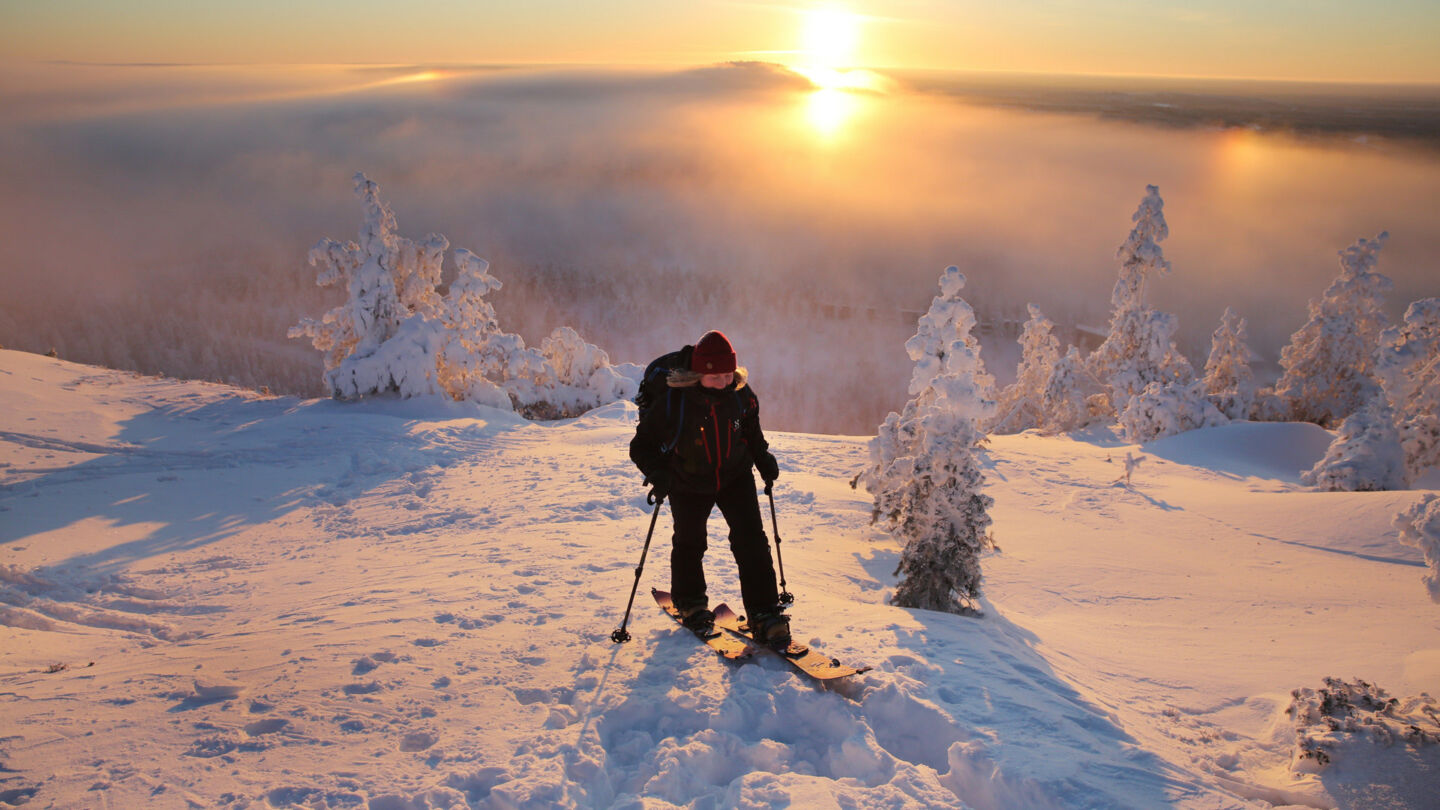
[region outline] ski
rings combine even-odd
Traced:
[[[690,631],[727,660],[742,660],[750,658],[755,650],[755,645],[738,637],[713,628],[709,633],[696,632],[685,626],[678,611],[674,606],[670,593],[652,588],[652,595],[659,606],[683,628]],[[734,616],[727,606],[722,604],[718,608]]]
[[[724,604],[715,609],[715,625],[729,631],[736,637],[758,647],[764,647],[792,664],[796,669],[817,680],[826,681],[870,671],[871,667],[867,666],[856,668],[841,664],[838,660],[824,655],[792,640],[789,646],[783,649],[767,647],[756,642],[750,634],[748,624]]]

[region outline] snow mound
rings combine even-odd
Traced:
[[[1329,431],[1311,423],[1275,423],[1233,422],[1225,425],[1200,429],[1157,440],[1144,445],[1145,452],[1177,463],[1242,477],[1266,478],[1300,485],[1302,472],[1311,469],[1325,453],[1334,437]]]

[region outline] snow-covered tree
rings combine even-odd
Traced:
[[[442,382],[451,397],[505,409],[512,407],[510,395],[496,382],[512,377],[515,365],[526,363],[524,342],[519,336],[503,333],[494,309],[484,296],[501,288],[501,282],[489,273],[489,263],[464,248],[454,253],[457,273],[446,294],[441,319],[447,330],[447,339],[442,354]]]
[[[341,399],[355,399],[379,393],[392,393],[403,398],[438,395],[446,392],[440,383],[439,360],[444,336],[438,322],[417,314],[401,322],[395,334],[370,351],[357,351],[325,374],[334,398]]]
[[[578,415],[607,402],[633,398],[639,390],[636,381],[619,373],[610,363],[608,354],[596,346],[585,342],[575,330],[569,327],[559,327],[543,340],[535,363],[530,364],[530,376],[526,378],[515,377],[508,385],[520,402],[529,403],[521,412],[532,418],[562,418]]]
[[[309,265],[321,267],[316,283],[323,287],[345,284],[348,300],[326,313],[319,322],[307,317],[289,331],[289,337],[309,337],[316,348],[324,353],[327,373],[355,354],[369,355],[398,331],[399,325],[407,314],[401,304],[395,282],[395,258],[399,251],[396,220],[390,209],[378,196],[378,186],[361,173],[357,173],[355,191],[362,201],[364,212],[358,241],[342,243],[326,238],[317,243],[308,254]]]
[[[1120,415],[1119,420],[1128,440],[1138,444],[1196,429],[1224,424],[1229,420],[1207,398],[1203,381],[1193,381],[1189,383],[1174,383],[1152,382],[1141,392],[1132,398]]]
[[[1392,410],[1383,396],[1377,395],[1368,403],[1345,418],[1324,457],[1310,470],[1302,473],[1302,483],[1329,491],[1372,491],[1406,489],[1408,485],[1403,448]]]
[[[994,500],[982,493],[983,477],[976,449],[984,437],[979,427],[994,411],[992,378],[986,373],[972,332],[976,322],[972,308],[959,296],[966,279],[953,265],[940,277],[940,295],[935,298],[905,348],[915,364],[909,389],[911,397],[901,414],[890,413],[870,446],[872,464],[860,477],[874,497],[874,519],[882,521],[903,546],[895,605],[952,612],[967,610],[980,595],[979,553],[991,546],[988,509]]]
[[[365,210],[359,241],[342,244],[324,239],[310,252],[311,264],[323,266],[317,282],[323,287],[345,281],[349,298],[318,321],[309,318],[290,330],[291,337],[309,337],[316,348],[327,353],[325,378],[334,397],[345,399],[392,392],[402,397],[444,395],[504,409],[514,408],[532,419],[574,416],[596,406],[633,396],[636,382],[611,367],[608,356],[567,327],[558,327],[539,349],[528,348],[520,335],[503,331],[486,295],[501,288],[485,260],[464,249],[455,250],[456,276],[444,298],[438,291],[448,239],[435,233],[418,242],[400,237],[394,214],[380,198],[378,186],[360,173],[355,184]]]
[[[1211,351],[1204,367],[1204,389],[1220,411],[1229,418],[1239,420],[1249,419],[1256,400],[1256,385],[1250,363],[1259,358],[1248,344],[1247,321],[1237,315],[1232,308],[1227,307],[1216,330],[1212,335]]]
[[[1108,402],[1097,409],[1095,402],[1105,400],[1104,395],[1098,393],[1100,387],[1091,378],[1078,348],[1072,345],[1065,356],[1056,361],[1046,382],[1041,401],[1042,421],[1040,425],[1042,432],[1053,435],[1080,429],[1097,420],[1108,407]]]
[[[1440,466],[1440,298],[1428,298],[1410,304],[1401,323],[1382,332],[1376,360],[1376,373],[1395,411],[1409,475],[1414,480],[1431,468]]]
[[[1341,272],[1319,299],[1309,302],[1309,321],[1291,336],[1289,344],[1281,350],[1280,364],[1284,372],[1275,387],[1276,395],[1288,402],[1294,419],[1332,426],[1370,401],[1379,389],[1374,375],[1374,349],[1386,322],[1381,298],[1392,286],[1390,279],[1374,270],[1388,233],[1382,232],[1373,240],[1361,238],[1355,244],[1339,252]]]
[[[1150,309],[1145,302],[1145,291],[1149,279],[1167,274],[1171,267],[1158,243],[1168,237],[1168,227],[1163,214],[1163,201],[1156,186],[1151,184],[1132,218],[1135,225],[1117,252],[1121,267],[1112,295],[1112,312],[1108,336],[1087,361],[1093,377],[1110,386],[1110,403],[1115,412],[1123,411],[1129,400],[1152,382],[1190,383],[1194,375],[1193,369],[1173,343],[1179,323],[1174,315]]]
[[[1440,497],[1432,493],[1424,495],[1421,500],[1394,518],[1393,525],[1400,531],[1399,542],[1420,549],[1430,572],[1422,579],[1432,600],[1440,605]]]
[[[1059,344],[1053,333],[1054,324],[1033,303],[1027,306],[1030,318],[1024,326],[1019,341],[1022,351],[1015,382],[1001,391],[997,400],[996,418],[991,431],[998,433],[1017,433],[1027,429],[1040,427],[1044,420],[1043,400],[1054,366],[1060,357]]]

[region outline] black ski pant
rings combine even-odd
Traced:
[[[742,475],[715,493],[672,492],[669,497],[674,521],[673,547],[671,557],[672,595],[676,606],[709,605],[702,561],[707,548],[707,522],[713,508],[718,506],[730,529],[729,544],[738,568],[742,599],[747,615],[777,608],[778,602],[776,579],[767,536],[764,530],[754,479],[751,475]]]

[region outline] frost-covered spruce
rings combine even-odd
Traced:
[[[620,373],[611,363],[608,354],[597,346],[584,341],[576,331],[569,327],[558,327],[542,341],[541,353],[548,371],[548,378],[554,387],[553,402],[563,415],[574,416],[609,402],[633,399],[638,392],[637,381]]]
[[[1099,387],[1091,378],[1077,347],[1071,345],[1065,356],[1057,360],[1046,383],[1041,401],[1042,421],[1040,428],[1044,433],[1053,435],[1078,430],[1095,420],[1095,409],[1090,406],[1091,397],[1096,397]]]
[[[1033,303],[1027,306],[1030,318],[1026,323],[1018,340],[1022,353],[1015,382],[1001,391],[997,401],[996,418],[991,430],[996,433],[1017,433],[1027,429],[1040,427],[1044,421],[1043,403],[1045,392],[1056,363],[1060,359],[1059,344],[1053,333],[1053,324]]]
[[[1332,427],[1371,400],[1380,388],[1374,378],[1374,348],[1386,323],[1382,297],[1392,286],[1391,280],[1374,270],[1388,233],[1382,232],[1373,240],[1361,238],[1355,244],[1339,252],[1341,272],[1320,298],[1309,302],[1309,321],[1291,336],[1289,344],[1282,349],[1280,364],[1284,372],[1275,387],[1275,394],[1288,402],[1294,419]]]
[[[539,350],[528,350],[523,371],[517,366],[505,386],[519,405],[520,412],[529,418],[550,419],[573,417],[606,403],[634,397],[638,389],[637,382],[619,373],[610,363],[608,354],[595,345],[585,342],[573,328],[559,327],[543,340]]]
[[[1190,382],[1194,375],[1193,368],[1173,344],[1178,322],[1174,315],[1150,309],[1145,303],[1145,291],[1149,279],[1167,274],[1171,267],[1158,243],[1168,237],[1168,227],[1163,214],[1163,201],[1156,186],[1150,185],[1132,218],[1135,225],[1117,252],[1121,267],[1112,295],[1112,312],[1108,336],[1088,360],[1090,374],[1110,387],[1110,405],[1115,412],[1123,411],[1129,400],[1152,382]]]
[[[418,243],[399,236],[395,216],[379,196],[378,186],[360,173],[355,180],[366,211],[358,244],[322,240],[311,252],[311,263],[324,266],[317,281],[324,287],[346,280],[350,299],[318,321],[307,319],[290,331],[292,337],[309,336],[316,348],[326,352],[326,381],[337,399],[392,393],[403,397],[441,395],[505,409],[517,408],[525,416],[544,418],[577,415],[599,405],[633,396],[636,383],[611,366],[607,354],[568,327],[557,328],[539,349],[528,348],[520,335],[503,331],[486,295],[502,287],[485,260],[464,249],[455,250],[457,275],[443,299],[438,292],[448,240],[434,233]]]
[[[1410,508],[1396,516],[1393,523],[1400,532],[1399,542],[1420,549],[1430,572],[1422,579],[1432,600],[1440,605],[1440,496],[1427,494]]]
[[[358,349],[370,353],[397,331],[403,315],[390,266],[393,262],[393,239],[396,228],[395,216],[378,196],[378,187],[362,174],[356,174],[356,190],[364,205],[364,218],[360,227],[359,240],[342,243],[326,238],[317,243],[308,254],[309,265],[320,267],[316,283],[323,287],[344,284],[348,300],[326,313],[320,320],[305,318],[287,334],[290,338],[309,337],[314,347],[323,352],[327,371],[335,368]]]
[[[1139,443],[1151,441],[1195,429],[1225,424],[1228,420],[1206,396],[1203,380],[1188,383],[1151,383],[1140,393],[1132,398],[1120,416],[1119,421],[1128,440]]]
[[[501,330],[493,305],[484,296],[501,288],[501,282],[489,273],[489,262],[467,250],[460,249],[455,252],[457,274],[445,297],[442,319],[447,330],[442,362],[442,380],[448,393],[454,398],[509,410],[513,404],[509,394],[495,381],[507,379],[516,363],[524,363],[524,341],[517,335],[508,335]]]
[[[1324,490],[1335,491],[1374,491],[1406,489],[1408,485],[1403,450],[1392,410],[1383,396],[1376,396],[1368,403],[1348,416],[1342,423],[1324,457],[1310,470],[1302,473],[1302,483]]]
[[[978,426],[993,413],[993,382],[984,369],[973,333],[975,313],[960,296],[965,279],[956,267],[949,267],[940,278],[940,292],[905,347],[915,364],[909,391],[912,396],[901,414],[890,413],[870,446],[872,465],[860,478],[874,497],[874,519],[882,522],[904,547],[897,573],[901,579],[892,601],[899,606],[954,612],[969,609],[980,595],[981,573],[978,555],[991,545],[988,510],[993,500],[982,493],[983,478],[976,448],[984,436]]]
[[[354,399],[380,393],[392,393],[403,398],[440,395],[445,392],[440,383],[438,359],[441,351],[443,332],[438,321],[416,314],[402,322],[394,335],[369,352],[357,351],[325,375],[333,396],[338,399]]]
[[[1251,363],[1259,358],[1248,344],[1247,321],[1237,315],[1232,308],[1227,307],[1216,330],[1212,335],[1211,350],[1204,368],[1204,388],[1216,407],[1230,419],[1242,420],[1251,418],[1256,396],[1256,386]]]
[[[434,289],[441,276],[443,256],[449,245],[447,238],[433,233],[418,242],[399,236],[396,217],[379,195],[379,186],[362,173],[355,174],[355,192],[362,202],[364,212],[357,241],[343,243],[323,238],[309,253],[309,264],[321,268],[316,280],[319,286],[345,285],[348,299],[318,320],[307,318],[288,332],[290,337],[309,337],[315,347],[325,353],[325,380],[333,397],[350,398],[385,392],[414,396],[439,393],[438,372],[440,298]]]
[[[1395,411],[1409,475],[1413,481],[1429,469],[1440,466],[1440,298],[1428,298],[1409,304],[1402,323],[1382,332],[1376,360],[1376,373]]]

